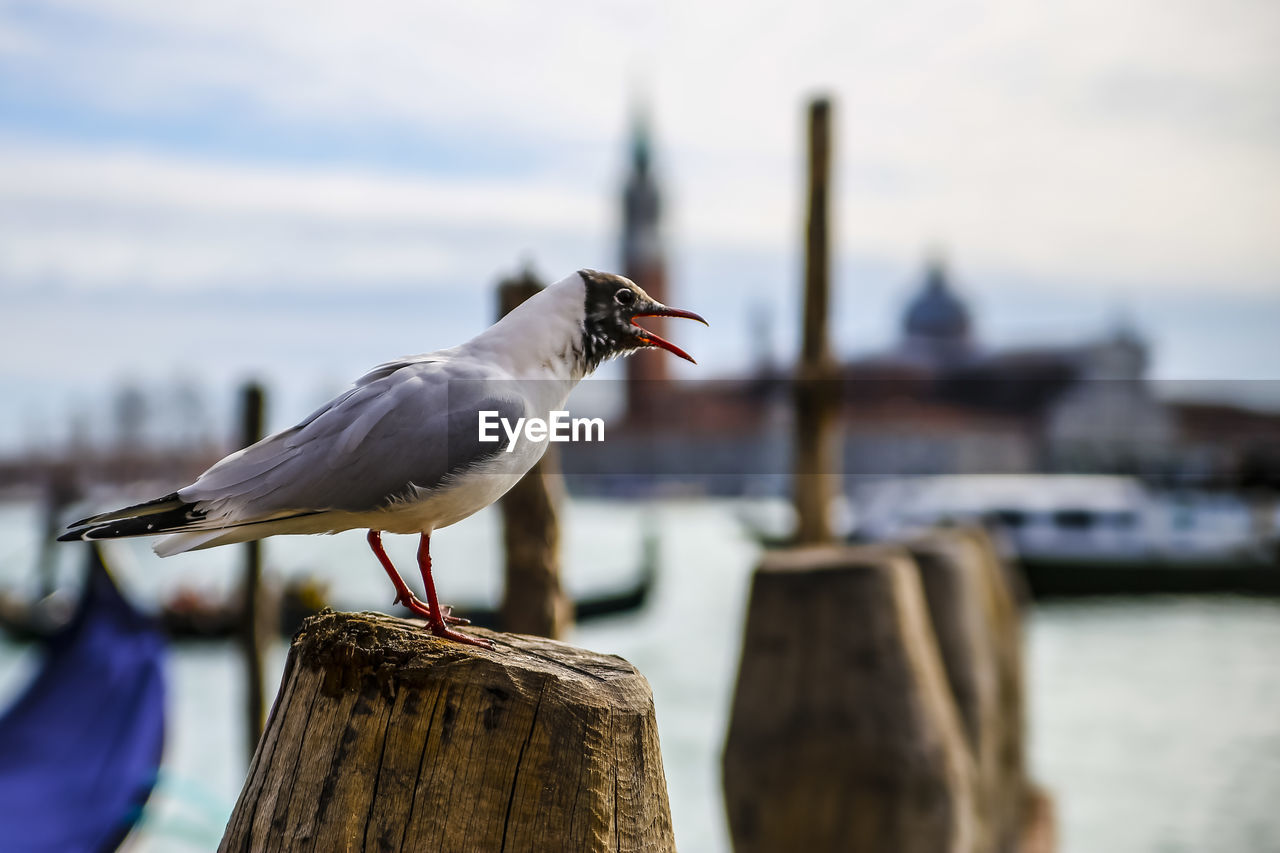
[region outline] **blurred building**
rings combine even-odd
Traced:
[[[1174,417],[1165,404],[1155,399],[1148,382],[1149,344],[1127,323],[1109,333],[1077,344],[997,349],[985,346],[976,333],[970,309],[953,284],[944,264],[937,259],[928,262],[918,291],[902,314],[900,342],[888,351],[852,361],[845,366],[848,446],[853,472],[901,474],[924,473],[995,473],[1056,469],[1148,471],[1160,466],[1175,439]]]
[[[1268,460],[1280,459],[1280,417],[1229,407],[1171,403],[1157,398],[1148,377],[1149,344],[1132,324],[1126,322],[1075,344],[995,348],[983,343],[973,313],[942,260],[931,259],[899,320],[900,337],[891,347],[844,362],[830,392],[841,399],[843,473],[847,480],[914,475],[1054,472],[1130,473],[1165,482],[1211,485],[1233,485],[1246,470],[1253,479],[1280,478]],[[633,358],[628,400],[642,400],[620,424],[610,424],[609,441],[596,447],[565,445],[565,471],[577,486],[603,491],[646,490],[645,482],[660,481],[724,494],[784,490],[790,473],[791,401],[790,372],[762,360],[748,376],[683,383],[667,382],[660,358]],[[632,221],[632,197],[627,193],[627,221]]]
[[[934,258],[928,264],[921,288],[909,304],[901,319],[901,341],[898,352],[901,360],[917,363],[931,369],[967,361],[973,356],[974,346],[969,308],[953,289],[941,258]]]

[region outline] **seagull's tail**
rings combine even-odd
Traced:
[[[245,538],[235,538],[238,529],[234,528],[230,530],[221,529],[217,530],[182,532],[164,536],[154,543],[153,550],[159,557],[167,557],[193,550],[198,550],[232,542],[241,542],[258,537],[252,533]]]
[[[150,535],[189,528],[205,519],[205,512],[197,508],[195,503],[184,501],[174,492],[160,498],[87,518],[71,524],[68,531],[59,537],[57,541],[95,540]]]
[[[215,529],[192,529],[163,536],[154,543],[153,550],[159,557],[168,557],[176,554],[228,544],[247,542],[278,534],[330,532],[325,525],[300,525],[298,520],[308,517],[295,515],[280,519],[266,520]]]
[[[332,532],[334,526],[322,518],[327,514],[320,511],[283,511],[264,517],[233,520],[215,511],[211,518],[200,502],[184,501],[176,492],[157,499],[84,519],[69,526],[69,530],[59,537],[57,541],[96,540],[166,534],[153,546],[156,553],[163,557],[187,551],[213,547],[217,545],[255,540],[280,533],[303,533]]]

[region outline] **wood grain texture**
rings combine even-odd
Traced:
[[[738,681],[723,761],[726,806],[735,851],[884,851],[888,853],[967,853],[973,847],[972,763],[939,656],[916,567],[907,553],[895,547],[827,547],[772,552],[757,569],[753,581]]]
[[[472,629],[497,644],[492,652],[430,638],[417,622],[368,613],[325,613],[308,621],[293,642],[279,694],[219,849],[223,851],[523,851],[564,850],[656,851],[675,850],[651,692],[645,679],[626,661],[548,640]]]
[[[986,533],[981,528],[953,528],[935,531],[905,543],[918,566],[951,691],[957,706],[976,769],[975,800],[977,823],[975,849],[981,853],[1008,853],[1016,849],[1027,813],[1028,787],[1025,764],[1025,733],[1020,616]]]

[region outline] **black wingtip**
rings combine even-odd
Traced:
[[[59,542],[83,540],[90,541],[123,537],[161,534],[184,526],[204,517],[205,512],[195,509],[195,504],[183,501],[175,491],[159,498],[113,511],[94,515],[68,525],[67,531],[57,538]]]
[[[132,505],[113,511],[92,515],[68,525],[68,529],[85,528],[96,526],[105,522],[151,515],[167,514],[170,510],[191,506],[181,499],[175,491],[155,499]]]

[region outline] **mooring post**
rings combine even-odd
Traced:
[[[494,641],[493,651],[434,639],[417,623],[376,614],[325,612],[307,621],[292,643],[280,691],[219,850],[471,851],[475,850],[675,851],[652,693],[645,679],[626,660],[539,638],[467,628]]]
[[[917,568],[905,550],[886,546],[837,547],[825,546],[768,553],[754,575],[728,736],[723,757],[724,797],[735,851],[741,853],[787,850],[904,853],[970,853],[974,840],[973,766],[936,644]]]
[[[796,378],[793,465],[793,498],[797,516],[796,544],[830,543],[834,539],[830,517],[831,505],[841,473],[836,443],[835,417],[838,404],[836,374],[828,336],[828,315],[830,267],[829,221],[831,162],[831,101],[825,97],[812,100],[808,112],[808,175],[802,349]]]
[[[498,503],[502,515],[505,558],[505,585],[501,616],[503,630],[554,638],[564,637],[573,625],[574,608],[561,583],[559,509],[563,488],[558,455],[555,446],[549,445],[545,454],[525,476]],[[521,274],[502,282],[499,287],[499,316],[504,316],[544,287],[529,268]]]
[[[974,851],[1002,853],[1015,850],[1028,818],[1029,786],[1025,764],[1025,722],[1021,627],[1018,609],[985,531],[979,528],[938,529],[904,543],[918,565],[931,619],[952,694],[958,710],[975,767],[975,807],[977,835]]]
[[[263,667],[264,645],[270,629],[264,623],[267,618],[262,600],[262,578],[261,541],[249,541],[242,546],[244,557],[242,577],[243,605],[239,635],[245,667],[246,689],[246,755],[252,757],[262,733],[266,712],[263,682]],[[257,382],[249,382],[242,388],[241,409],[241,447],[247,447],[262,438],[264,418],[264,390]]]
[[[73,465],[67,462],[55,462],[47,468],[44,486],[43,529],[38,562],[39,593],[41,600],[50,596],[56,591],[57,538],[65,530],[63,512],[80,497],[80,488]]]

